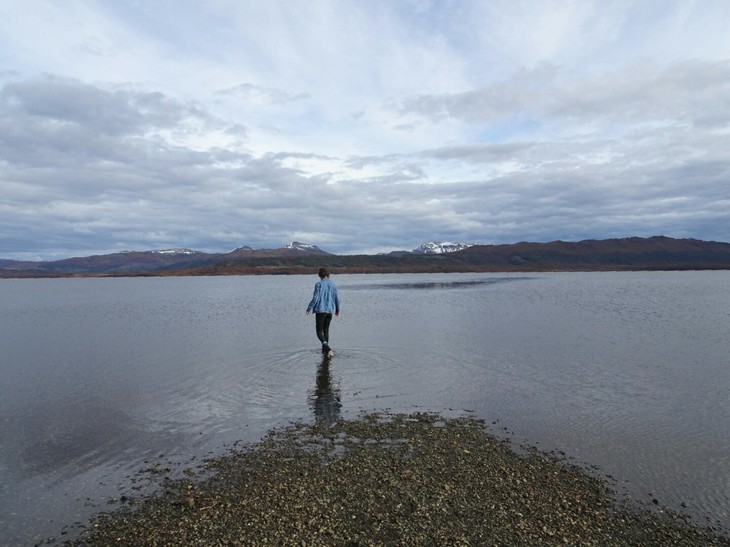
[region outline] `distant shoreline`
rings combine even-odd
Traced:
[[[214,268],[206,271],[175,271],[127,273],[120,272],[116,273],[40,273],[20,272],[14,273],[0,270],[0,279],[63,279],[163,277],[209,277],[273,275],[277,276],[296,275],[312,275],[314,266],[290,267],[240,267],[218,271]],[[590,273],[613,272],[663,272],[700,271],[730,271],[730,266],[702,267],[682,265],[674,267],[646,267],[642,268],[632,267],[599,268],[549,269],[532,268],[534,269],[474,267],[467,268],[449,267],[410,269],[388,268],[351,268],[329,267],[332,274],[429,274],[468,273]],[[319,261],[324,265],[329,261]]]
[[[88,277],[262,275],[284,275],[309,274],[324,266],[334,273],[503,273],[526,272],[641,271],[730,270],[730,243],[668,238],[657,236],[648,238],[630,238],[574,242],[522,243],[503,245],[474,245],[458,251],[437,254],[401,252],[378,255],[335,255],[319,250],[286,249],[254,251],[234,251],[223,255],[189,251],[169,254],[149,251],[117,253],[44,262],[24,262],[0,260],[0,277]]]

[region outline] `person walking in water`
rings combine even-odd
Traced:
[[[336,286],[329,278],[329,272],[324,268],[320,268],[318,273],[320,280],[315,284],[313,296],[306,310],[306,314],[315,313],[316,323],[316,334],[322,345],[322,353],[329,356],[333,354],[329,344],[329,329],[333,314],[338,317],[340,310],[340,302]]]

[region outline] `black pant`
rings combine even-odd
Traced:
[[[316,333],[318,338],[322,344],[328,344],[329,336],[329,328],[332,318],[332,313],[315,313],[316,323]]]

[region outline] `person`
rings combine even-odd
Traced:
[[[313,296],[306,310],[306,314],[315,313],[315,318],[316,334],[322,345],[322,353],[326,355],[331,355],[332,353],[329,343],[329,329],[333,314],[339,317],[340,309],[340,302],[337,289],[335,285],[329,278],[329,273],[326,268],[320,268],[318,273],[320,280],[315,284],[314,289]]]

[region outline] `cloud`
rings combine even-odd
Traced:
[[[694,124],[724,126],[730,119],[730,62],[683,61],[659,68],[649,63],[640,63],[627,67],[621,73],[606,73],[599,76],[583,77],[576,80],[561,78],[561,69],[545,63],[531,70],[519,70],[508,79],[483,88],[455,94],[411,96],[391,104],[402,115],[414,113],[437,121],[444,117],[452,117],[471,124],[497,123],[508,121],[534,120],[537,126],[559,123],[573,128],[577,124],[595,124],[603,128],[608,124],[624,124],[629,127],[643,123],[659,123]]]
[[[55,152],[74,162],[87,151],[87,157],[118,161],[135,161],[127,154],[133,139],[146,139],[151,142],[164,136],[184,140],[196,132],[213,133],[231,128],[194,104],[180,102],[157,91],[140,91],[132,89],[109,89],[70,79],[47,76],[42,79],[7,83],[0,90],[0,122],[3,130],[0,142],[6,158],[13,162],[32,156],[34,163],[46,155]],[[131,154],[138,154],[135,148]]]
[[[231,88],[215,92],[220,95],[240,98],[256,105],[284,105],[288,103],[307,99],[311,97],[308,93],[302,93],[292,94],[281,90],[268,88],[249,84],[240,84]]]
[[[413,248],[428,239],[487,243],[655,235],[726,240],[730,229],[727,183],[730,158],[730,39],[723,26],[730,14],[727,2],[644,1],[635,3],[556,0],[537,4],[518,0],[487,2],[230,2],[131,5],[115,2],[59,6],[43,0],[29,0],[22,10],[9,3],[0,24],[0,258],[46,258],[132,249],[187,247],[223,252],[242,245],[275,248],[297,238],[333,252]]]
[[[41,241],[31,242],[28,237],[18,237],[17,220],[24,219],[23,226],[33,217],[38,225],[46,225],[52,237],[47,252],[64,236],[77,241],[80,234],[93,234],[99,252],[107,242],[109,251],[146,241],[145,233],[169,233],[166,244],[174,243],[177,231],[190,232],[184,227],[191,211],[200,210],[200,197],[209,192],[220,172],[236,172],[231,166],[248,163],[250,157],[243,151],[211,147],[200,149],[200,141],[211,140],[210,134],[228,129],[224,123],[194,105],[179,102],[159,92],[107,89],[67,79],[49,77],[34,81],[6,84],[0,92],[0,152],[4,160],[2,167],[2,184],[5,190],[6,226],[16,251],[45,244]],[[133,226],[137,226],[135,238],[128,238]],[[166,223],[165,231],[155,227]]]

